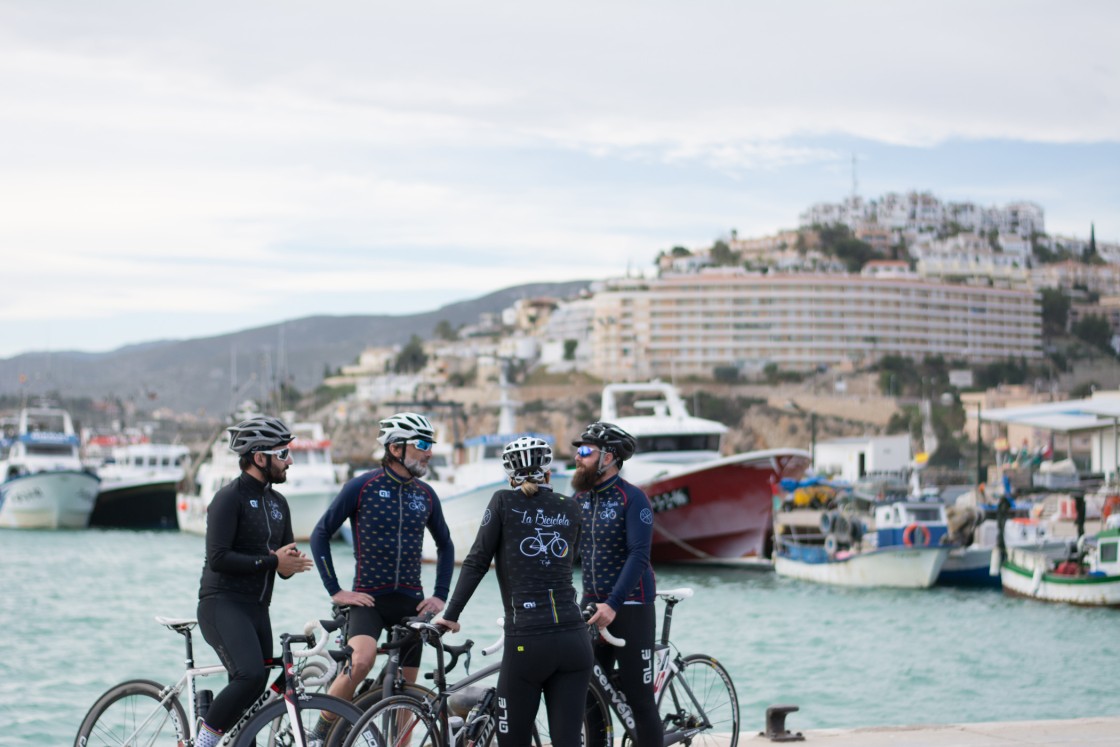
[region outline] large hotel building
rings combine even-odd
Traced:
[[[710,378],[717,367],[735,367],[748,374],[773,363],[781,370],[801,371],[847,363],[863,366],[890,354],[920,360],[929,355],[977,363],[1025,358],[1028,362],[1042,359],[1039,296],[1033,291],[944,283],[910,277],[873,277],[858,275],[754,274],[738,269],[644,279],[614,280],[593,297],[594,317],[590,333],[592,373],[606,380],[697,375]]]

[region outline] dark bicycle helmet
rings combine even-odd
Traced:
[[[635,438],[615,424],[604,422],[596,422],[587,426],[579,438],[571,442],[573,446],[588,444],[594,445],[612,453],[618,461],[626,461],[634,455],[637,445]]]
[[[503,451],[502,462],[507,475],[515,484],[521,484],[527,480],[532,482],[539,483],[543,482],[549,466],[552,461],[552,449],[546,441],[540,438],[529,436],[523,436],[507,444]]]
[[[254,452],[271,449],[290,443],[294,437],[286,425],[279,419],[267,416],[257,416],[241,422],[227,429],[230,434],[230,449],[240,455],[244,455]]]
[[[378,440],[383,446],[416,438],[421,438],[435,443],[434,429],[428,419],[422,415],[411,412],[400,412],[380,421],[380,433]]]

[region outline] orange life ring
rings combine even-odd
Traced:
[[[918,546],[925,547],[929,545],[931,537],[930,530],[922,524],[916,523],[912,523],[905,528],[903,535],[903,541],[906,547],[911,547],[915,545],[915,532],[919,533]]]

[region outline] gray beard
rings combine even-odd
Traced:
[[[410,459],[406,458],[403,463],[406,469],[413,477],[420,478],[426,475],[428,471],[428,466],[423,464],[417,459]]]

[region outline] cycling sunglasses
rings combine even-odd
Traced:
[[[432,450],[433,442],[425,439],[417,438],[406,441],[406,443],[413,445],[418,450],[426,452]]]
[[[577,457],[586,458],[592,456],[596,452],[601,450],[596,447],[585,445],[580,445],[576,450]]]
[[[262,450],[255,453],[259,453],[274,456],[281,461],[285,461],[290,455],[290,447],[283,447],[283,448],[272,450]]]

